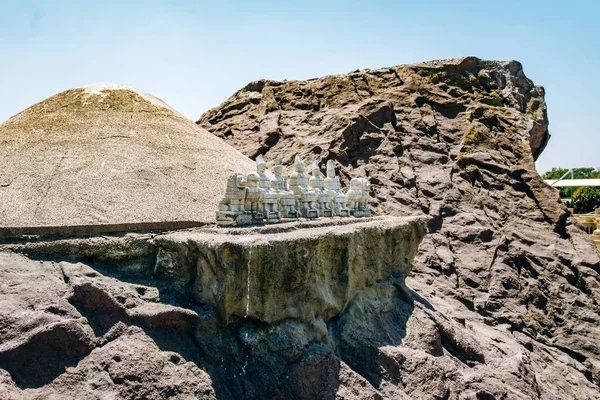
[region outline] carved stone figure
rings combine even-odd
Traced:
[[[282,218],[294,219],[298,219],[298,212],[296,209],[296,202],[294,192],[288,189],[286,178],[283,175],[283,167],[278,160],[274,162],[273,171],[274,176],[271,180],[271,188],[277,193],[279,202],[279,208]]]
[[[248,174],[246,178],[246,193],[244,207],[245,211],[250,214],[254,223],[262,223],[263,217],[264,190],[259,187],[260,177],[258,173],[254,172]]]
[[[311,178],[309,180],[309,186],[313,188],[315,192],[316,196],[316,204],[319,217],[332,217],[332,211],[330,206],[329,195],[329,191],[325,189],[322,174],[316,161],[313,161]]]
[[[296,219],[300,217],[311,218],[339,216],[371,217],[368,205],[370,194],[370,182],[365,178],[353,178],[350,183],[350,187],[345,195],[341,189],[339,179],[335,174],[333,161],[329,160],[327,164],[327,177],[324,179],[317,162],[313,160],[310,180],[304,173],[305,167],[300,155],[296,155],[295,164],[295,172],[289,177],[289,187],[286,179],[283,175],[283,167],[277,160],[273,167],[274,176],[271,180],[265,173],[267,164],[262,156],[256,158],[257,171],[250,173],[244,178],[243,174],[236,172],[231,173],[228,178],[225,194],[220,201],[216,217],[218,226],[233,226],[280,222],[281,218]]]
[[[363,193],[362,190],[363,184],[361,178],[353,178],[350,182],[350,187],[346,194],[346,203],[351,216],[360,216],[360,204],[362,200]]]
[[[330,207],[333,215],[343,217],[349,216],[349,211],[346,205],[346,197],[341,188],[339,177],[335,175],[335,170],[332,159],[327,162],[327,176],[324,180],[324,188],[328,191]]]
[[[371,215],[368,205],[368,203],[370,196],[370,184],[369,180],[365,178],[361,178],[362,186],[361,190],[362,194],[359,206],[359,210],[362,216],[366,217],[370,217]]]
[[[264,217],[267,223],[275,223],[279,222],[280,218],[278,194],[276,191],[271,189],[271,182],[265,173],[266,167],[266,163],[262,155],[260,155],[256,158],[257,172],[259,177],[259,181],[258,185],[263,191],[262,209]]]
[[[243,225],[251,223],[251,219],[247,217],[244,211],[244,206],[246,194],[246,181],[242,173],[236,172],[232,172],[228,178],[224,197],[219,201],[219,209],[216,213],[217,225],[222,226],[230,226]]]
[[[296,197],[296,207],[305,218],[318,218],[318,212],[316,208],[316,192],[308,186],[308,181],[307,177],[304,173],[305,167],[300,155],[296,155],[295,162],[295,172],[289,177],[289,187]]]

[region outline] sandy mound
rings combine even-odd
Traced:
[[[116,85],[92,85],[82,88],[67,90],[32,106],[0,125],[0,226],[67,225],[188,220],[207,222],[214,220],[214,211],[223,192],[227,175],[233,170],[247,172],[253,169],[253,162],[222,141],[179,114],[158,98],[128,87]]]

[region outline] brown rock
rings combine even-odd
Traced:
[[[196,315],[190,311],[163,304],[155,304],[156,298],[140,290],[144,286],[127,284],[105,276],[82,264],[56,263],[39,263],[11,253],[0,253],[0,334],[0,398],[21,399],[107,398],[112,397],[128,399],[199,398],[216,398],[211,378],[194,363],[186,361],[179,353],[160,350],[144,330],[134,326],[128,328],[123,322],[141,326],[153,335],[161,331],[175,331],[183,335],[186,329],[172,317],[177,315],[180,322]]]
[[[127,399],[158,399],[173,398],[216,399],[210,377],[193,363],[183,359],[177,353],[161,352],[151,339],[139,328],[128,328],[122,335],[92,352],[74,367],[43,388],[25,392],[32,399],[62,399],[71,397],[84,398],[105,398],[109,397]]]
[[[372,383],[384,396],[393,397],[398,390],[415,398],[459,398],[539,398],[600,398],[598,377],[600,324],[600,259],[594,245],[558,200],[558,191],[547,186],[535,171],[534,161],[549,140],[544,90],[527,79],[519,62],[485,61],[471,57],[350,73],[305,81],[272,82],[264,80],[240,90],[220,106],[201,115],[198,124],[219,135],[247,155],[264,154],[265,158],[291,165],[295,152],[323,163],[333,159],[345,184],[354,176],[368,177],[371,183],[375,214],[408,215],[418,212],[431,216],[430,235],[423,240],[413,272],[406,280],[416,304],[426,304],[426,311],[412,311],[401,301],[392,313],[377,307],[370,313],[364,311],[353,317],[351,305],[340,317],[340,358]],[[268,146],[256,146],[268,132],[278,132],[278,140]],[[231,115],[223,112],[234,103],[244,112]],[[386,319],[401,309],[406,314],[391,321]]]

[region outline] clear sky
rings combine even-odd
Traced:
[[[552,138],[537,164],[540,173],[554,167],[600,167],[600,128],[598,123],[600,88],[600,1],[507,0],[503,1],[398,1],[282,1],[189,1],[179,0],[111,1],[68,1],[0,0],[0,121],[4,121],[21,110],[60,91],[92,83],[118,83],[135,87],[161,98],[183,114],[194,120],[209,108],[215,107],[248,82],[259,79],[303,79],[347,72],[360,68],[375,68],[422,61],[471,55],[487,59],[516,59],[523,63],[525,72],[535,83],[545,86]]]

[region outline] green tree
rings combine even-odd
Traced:
[[[594,168],[574,168],[573,171],[574,179],[583,179],[600,178],[600,169]],[[542,176],[545,179],[558,179],[562,176],[569,171],[569,169],[557,167],[553,167],[550,171],[545,172]],[[569,179],[571,178],[570,174],[564,179]]]
[[[549,171],[545,172],[542,176],[543,179],[551,180],[554,179],[558,179],[568,172],[568,169],[558,167],[554,167]]]
[[[589,179],[596,178],[600,177],[600,171],[596,168],[575,168],[574,171],[574,178],[577,179]]]
[[[574,208],[575,213],[588,213],[594,211],[595,208],[600,207],[600,187],[578,187],[574,192],[572,198],[572,204]]]
[[[600,169],[596,168],[586,167],[588,168],[573,168],[573,179],[585,179],[600,178]],[[569,169],[557,167],[553,167],[550,171],[545,172],[542,176],[543,179],[551,180],[555,180],[559,179],[569,171]],[[572,188],[566,188],[562,187],[557,189],[559,190],[561,198],[565,198],[572,197],[574,193]],[[564,179],[571,179],[571,175],[570,172]]]
[[[549,171],[545,172],[542,176],[543,179],[551,180],[555,180],[559,179],[566,174],[569,170],[565,168],[554,167]],[[561,198],[567,198],[571,196],[572,190],[571,188],[560,187],[558,188]]]

